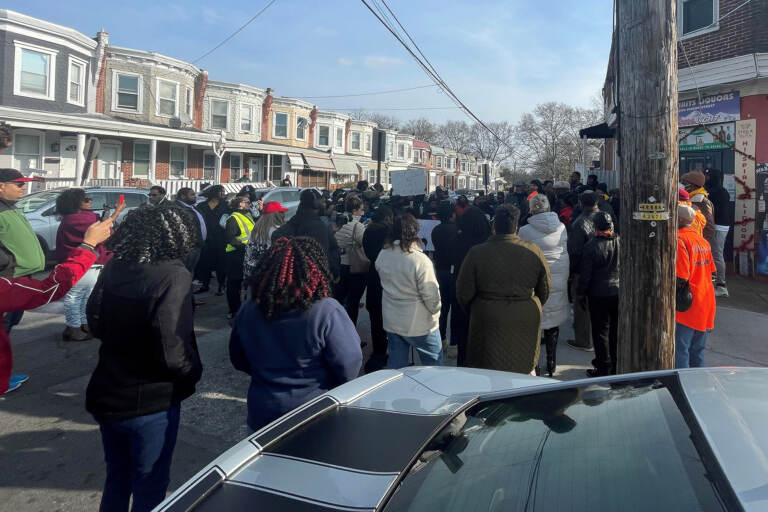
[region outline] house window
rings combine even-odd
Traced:
[[[242,174],[242,155],[238,153],[231,153],[230,156],[230,182],[241,178]]]
[[[343,148],[344,140],[344,129],[342,128],[336,128],[336,138],[335,143],[337,148]]]
[[[269,177],[270,181],[280,181],[283,177],[282,173],[283,171],[283,155],[272,155],[270,164]]]
[[[415,150],[413,154],[413,163],[417,163],[419,162],[419,158],[420,152],[417,150]]]
[[[178,117],[178,94],[179,84],[174,82],[163,80],[157,80],[157,96],[156,115],[166,117]]]
[[[15,49],[14,84],[14,94],[53,101],[55,97],[55,67],[56,51],[28,44],[14,41]]]
[[[85,92],[85,84],[86,68],[87,64],[83,61],[69,56],[69,70],[67,100],[70,103],[75,104],[80,106],[84,106]]]
[[[211,180],[215,179],[216,167],[216,155],[212,152],[204,152],[203,159],[203,180]]]
[[[13,151],[14,166],[18,169],[22,170],[33,169],[42,169],[42,160],[41,156],[42,140],[41,135],[33,134],[25,134],[14,132]]]
[[[371,134],[366,133],[365,136],[365,150],[366,152],[370,152],[371,150],[371,141],[372,137]]]
[[[191,120],[193,113],[193,101],[194,93],[192,88],[188,87],[185,90],[185,113]]]
[[[462,162],[461,165],[461,172],[466,172],[467,170],[467,166],[466,162]]]
[[[410,160],[412,159],[412,148],[411,146],[407,146],[407,159]]]
[[[388,147],[388,153],[390,158],[394,156],[394,144],[393,142],[389,142]]]
[[[296,126],[296,139],[302,141],[306,140],[306,133],[308,122],[307,118],[303,117],[297,117]]]
[[[182,178],[186,177],[186,145],[172,144],[170,146],[170,159],[169,157],[170,173],[171,177],[176,178]]]
[[[288,136],[288,113],[280,113],[276,112],[274,118],[274,128],[273,135],[274,137],[287,138]]]
[[[228,102],[226,101],[211,99],[211,128],[219,130],[228,130]]]
[[[351,132],[350,139],[350,146],[352,150],[357,150],[358,152],[361,148],[361,134],[362,133],[354,131],[356,132]]]
[[[142,79],[140,75],[119,73],[116,72],[113,76],[113,89],[114,87],[112,110],[120,111],[137,112],[141,111],[141,89]]]
[[[716,29],[719,0],[681,0],[678,4],[678,27],[681,37],[693,32],[701,32],[705,29],[710,28]]]
[[[253,129],[253,105],[247,104],[242,104],[240,108],[240,131],[247,133],[252,133]]]
[[[150,159],[150,144],[145,142],[135,142],[134,148],[133,176],[148,176]]]
[[[405,158],[405,144],[398,144],[398,158],[403,159]]]
[[[330,127],[326,125],[322,125],[319,127],[318,146],[329,146],[329,137]]]
[[[426,154],[424,150],[420,150],[420,161],[421,163],[425,163],[425,158]]]

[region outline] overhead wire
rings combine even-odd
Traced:
[[[428,84],[426,85],[397,89],[393,89],[373,92],[363,93],[347,94],[337,95],[315,96],[301,96],[295,95],[289,96],[299,99],[320,99],[343,98],[354,97],[369,96],[416,90],[437,87],[437,84]]]

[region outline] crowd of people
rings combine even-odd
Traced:
[[[366,372],[412,364],[441,365],[449,357],[461,366],[554,376],[559,333],[573,304],[575,337],[566,342],[575,349],[595,350],[589,377],[617,373],[620,248],[618,195],[591,175],[583,186],[578,172],[569,181],[517,181],[511,191],[477,196],[472,203],[464,196],[453,199],[440,187],[428,197],[385,197],[381,188],[361,181],[355,189],[322,194],[310,188],[301,191],[297,212],[286,222],[286,208],[278,202],[263,203],[248,184],[229,201],[222,185],[206,187],[201,201],[193,189],[181,188],[172,199],[161,186],[151,187],[148,204],[124,213],[122,201],[103,221],[91,209],[91,200],[82,188],[61,193],[55,206],[62,219],[57,237],[57,267],[42,281],[28,277],[43,270],[46,261],[33,230],[15,204],[31,179],[12,169],[0,169],[0,284],[4,329],[0,336],[0,394],[19,387],[27,376],[12,376],[9,334],[25,310],[62,298],[66,319],[63,341],[101,340],[99,358],[86,392],[86,408],[100,427],[107,470],[101,510],[125,510],[132,498],[134,510],[150,510],[166,496],[182,401],[192,395],[203,371],[194,331],[195,308],[204,304],[194,294],[210,291],[212,276],[217,276],[216,295],[226,294],[231,330],[229,349],[232,366],[250,376],[246,423],[252,433],[304,402]],[[678,219],[676,367],[702,366],[707,331],[714,326],[715,288],[726,289],[722,250],[727,219],[722,216],[722,174],[712,172],[683,174]],[[362,343],[356,327],[362,300],[369,313],[372,354],[363,368]],[[426,240],[419,220],[440,221]]]

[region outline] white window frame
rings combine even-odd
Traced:
[[[318,127],[318,136],[317,145],[321,147],[331,147],[331,125],[327,124],[319,124]],[[322,137],[321,133],[324,128],[327,129],[326,144],[321,143],[321,137]]]
[[[272,133],[273,138],[288,139],[290,134],[290,113],[283,111],[273,111],[273,120],[272,124],[273,128]],[[286,119],[286,130],[285,135],[277,135],[276,131],[277,125],[277,115],[284,115]]]
[[[372,134],[366,132],[365,137],[365,151],[368,152],[372,151]]]
[[[335,143],[335,147],[341,149],[343,149],[344,145],[344,128],[338,127],[336,127],[335,132],[336,136]]]
[[[179,117],[179,106],[180,100],[179,96],[180,88],[180,84],[174,81],[158,78],[156,81],[156,94],[155,96],[156,100],[155,104],[156,108],[155,114],[157,117],[170,118]],[[171,99],[166,98],[161,98],[160,93],[160,88],[161,82],[168,84],[172,84],[175,88],[174,110],[173,114],[164,114],[160,112],[160,105],[161,99],[168,101]]]
[[[242,153],[230,153],[229,155],[230,159],[229,163],[230,173],[230,182],[240,179],[243,175],[244,169],[244,161]],[[232,172],[233,167],[232,166],[232,157],[239,157],[240,161],[239,174],[237,177],[233,177]]]
[[[390,141],[388,144],[388,155],[391,160],[394,157],[395,153],[394,146],[394,142]]]
[[[169,179],[185,179],[189,176],[187,174],[188,168],[188,163],[187,146],[184,144],[177,144],[171,143],[169,149]],[[180,147],[183,149],[183,172],[181,176],[177,176],[172,173],[172,164],[174,160],[172,158],[173,153],[173,149]]]
[[[397,155],[398,159],[405,159],[405,144],[403,143],[398,143],[397,146]]]
[[[17,148],[16,139],[17,135],[36,136],[39,138],[38,153],[38,169],[42,169],[43,165],[45,142],[45,133],[44,131],[29,129],[17,129],[12,131],[12,165],[17,169],[24,170],[17,160],[16,146]]]
[[[209,98],[209,126],[211,130],[222,130],[229,131],[230,127],[230,122],[229,124],[230,116],[230,103],[228,100],[217,98]],[[213,109],[214,102],[217,102],[226,104],[226,126],[223,128],[218,127],[214,127],[213,123],[214,113],[214,107]]]
[[[56,57],[59,51],[15,40],[14,45],[15,50],[14,57],[14,95],[51,101],[55,101],[55,83]],[[21,91],[22,50],[32,51],[47,55],[49,58],[48,64],[47,89],[46,94],[42,94],[28,91]]]
[[[139,114],[143,112],[143,77],[141,74],[117,70],[113,70],[112,77],[112,101],[111,110],[117,112],[122,112],[126,113]],[[131,76],[138,77],[137,84],[137,109],[132,109],[118,106],[118,95],[119,75]]]
[[[67,103],[68,103],[83,107],[85,106],[85,95],[87,84],[87,62],[71,55],[68,58],[68,68],[67,91]],[[71,72],[73,66],[80,68],[80,93],[77,100],[73,101],[71,98],[72,73]]]
[[[363,146],[362,147],[363,142],[362,131],[350,131],[350,150],[357,151],[361,151]],[[357,143],[357,147],[354,147],[354,137],[356,134],[358,138]]]
[[[412,146],[408,145],[407,146],[407,155],[406,160],[410,161],[411,159],[412,161],[412,155],[413,151],[412,150]]]
[[[713,4],[713,18],[712,16],[713,23],[709,26],[694,30],[686,34],[682,33],[684,24],[683,23],[683,8],[685,3],[690,0],[677,0],[677,12],[678,34],[678,40],[684,40],[690,38],[697,37],[707,33],[719,30],[719,8],[720,0],[712,0]]]
[[[194,88],[187,86],[185,88],[185,108],[184,113],[187,114],[191,118],[193,118],[194,110]]]
[[[307,139],[309,128],[309,118],[305,116],[296,115],[295,132],[295,140],[302,141],[306,141]],[[303,137],[298,137],[299,122],[302,118],[305,122],[304,133]]]
[[[150,169],[149,169],[151,161],[151,143],[148,141],[138,140],[140,141],[134,141],[133,145],[132,174],[133,177],[149,177]],[[144,144],[148,146],[147,161],[147,173],[140,175],[136,174],[136,147],[140,144]],[[169,158],[170,160],[170,153]]]
[[[217,158],[215,153],[211,150],[203,150],[202,167],[202,179],[206,180],[211,179],[215,179],[216,171],[216,166]],[[211,177],[207,178],[205,174],[205,168],[206,170],[205,162],[206,156],[210,156],[209,155],[213,157],[214,163],[212,169]]]
[[[250,103],[241,103],[239,110],[239,131],[242,133],[253,134],[255,130],[255,105]],[[242,127],[243,118],[242,116],[243,112],[243,108],[247,107],[250,111],[250,117],[249,121],[250,125],[250,130],[244,130]]]
[[[421,164],[425,163],[426,153],[426,151],[422,149],[419,152],[419,160]]]

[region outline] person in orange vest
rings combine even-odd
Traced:
[[[714,328],[716,303],[711,275],[716,271],[709,242],[701,236],[693,225],[696,215],[694,207],[679,203],[678,212],[677,260],[676,267],[677,288],[688,285],[692,298],[692,304],[684,311],[680,311],[682,305],[678,304],[676,315],[675,348],[675,368],[700,367],[704,365],[703,352],[706,346],[707,331]]]

